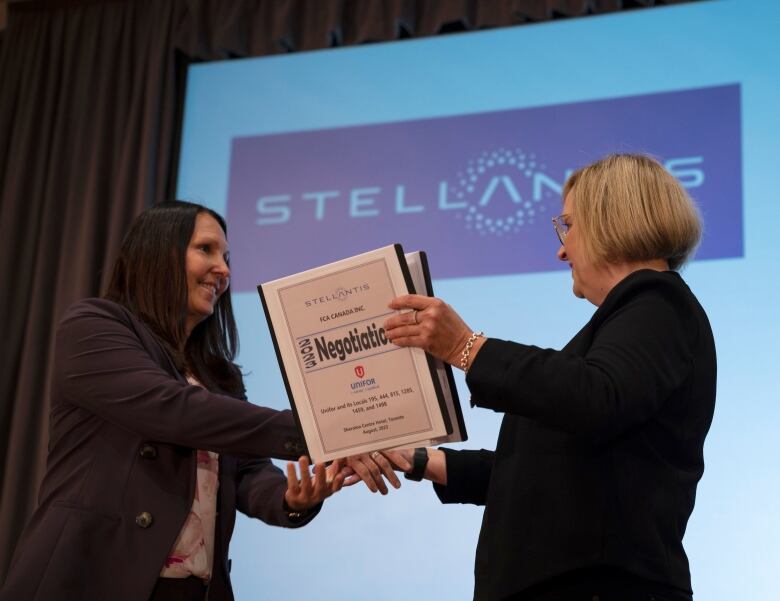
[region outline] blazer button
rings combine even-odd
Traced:
[[[147,459],[155,459],[157,456],[157,449],[152,445],[148,444],[144,444],[140,450],[140,454],[142,458]]]
[[[300,442],[292,440],[287,440],[284,444],[285,451],[292,452],[299,454],[303,453],[304,447]]]
[[[135,521],[138,526],[142,528],[147,528],[151,526],[153,522],[153,516],[148,512],[144,511],[136,516]]]

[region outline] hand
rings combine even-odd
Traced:
[[[416,295],[403,295],[392,300],[388,307],[398,310],[409,309],[415,310],[393,315],[384,321],[385,336],[393,343],[399,346],[421,348],[430,354],[452,365],[459,367],[462,352],[470,336],[472,331],[454,310],[447,304],[438,298]],[[473,349],[471,355],[476,354]]]
[[[446,486],[447,482],[447,476],[446,455],[442,450],[433,448],[427,448],[428,460],[423,477],[428,480]],[[413,464],[415,449],[410,448],[390,451],[383,451],[382,453],[394,466],[397,469],[407,472],[411,471]]]
[[[294,511],[301,511],[314,507],[333,494],[341,489],[344,483],[346,473],[342,470],[341,460],[337,460],[327,467],[323,464],[315,464],[313,478],[309,474],[310,463],[307,457],[301,456],[298,462],[301,478],[297,478],[295,462],[287,462],[287,474],[288,486],[284,497],[288,507]]]
[[[413,466],[414,448],[408,448],[410,449],[388,450],[382,451],[382,453],[391,464],[395,470],[406,472],[410,472]]]
[[[350,486],[362,480],[373,494],[378,491],[383,495],[387,494],[388,489],[384,481],[385,477],[394,488],[398,489],[402,484],[394,472],[393,467],[386,457],[377,450],[369,454],[362,454],[353,456],[346,459],[347,466],[353,473],[346,478],[344,485]],[[407,469],[411,469],[411,464],[407,463]]]

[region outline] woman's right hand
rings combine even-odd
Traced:
[[[414,347],[421,348],[430,354],[456,367],[460,367],[461,356],[472,331],[451,306],[437,298],[418,295],[405,295],[394,298],[388,306],[396,310],[412,309],[390,316],[384,323],[385,335],[393,344],[404,347]],[[480,338],[474,343],[470,356],[472,360],[484,340]]]

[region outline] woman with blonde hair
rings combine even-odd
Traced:
[[[399,466],[404,459],[412,462],[411,479],[429,478],[442,502],[485,505],[475,564],[475,600],[691,601],[692,595],[689,567],[682,541],[703,470],[703,444],[713,416],[716,380],[715,345],[706,314],[678,272],[698,245],[701,229],[697,209],[681,186],[657,161],[641,155],[611,155],[574,173],[565,184],[563,212],[552,221],[560,243],[557,256],[571,267],[574,294],[598,307],[590,320],[560,351],[486,337],[469,326],[442,300],[410,295],[394,299],[391,308],[413,310],[396,314],[385,322],[386,334],[396,345],[419,347],[465,371],[472,405],[505,413],[495,451],[458,451],[431,448],[385,454]]]

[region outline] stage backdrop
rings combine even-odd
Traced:
[[[686,537],[696,598],[711,601],[776,599],[780,551],[779,400],[775,382],[776,364],[778,270],[776,262],[778,207],[776,178],[780,156],[780,45],[776,32],[780,11],[777,3],[756,3],[753,15],[742,3],[721,1],[438,38],[193,66],[189,72],[177,196],[206,204],[227,216],[233,261],[233,289],[241,336],[241,359],[252,402],[282,408],[289,405],[255,287],[260,282],[391,243],[428,251],[436,292],[457,309],[471,326],[490,335],[559,349],[587,321],[595,307],[572,296],[570,271],[554,257],[558,245],[549,219],[560,212],[560,189],[568,173],[608,152],[647,152],[659,158],[699,203],[706,223],[702,247],[684,275],[708,312],[715,333],[719,359],[717,408],[706,449],[706,468]],[[232,546],[233,578],[238,598],[387,599],[472,598],[474,550],[483,509],[471,506],[440,506],[429,484],[407,483],[384,498],[354,486],[327,502],[319,518],[302,530],[286,531],[240,519]],[[459,373],[457,379],[470,437],[464,448],[493,448],[501,415],[468,407],[468,392]]]

